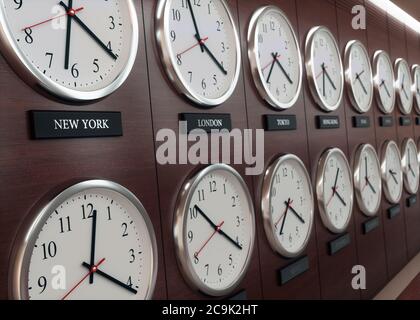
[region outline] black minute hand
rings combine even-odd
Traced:
[[[77,15],[73,15],[72,18],[73,19],[79,24],[81,28],[85,30],[91,37],[108,55],[115,60],[119,59],[118,58],[97,36]],[[60,1],[60,3],[59,3],[66,11],[67,13],[70,9],[62,2],[64,1]]]
[[[65,62],[64,67],[67,71],[69,68],[70,48],[71,36],[71,32],[72,18],[70,14],[68,14],[67,17],[67,23],[66,38],[65,57]],[[73,0],[69,0],[68,6],[70,11],[71,10],[73,9]]]
[[[95,262],[95,257],[96,239],[96,235],[97,215],[97,210],[93,210],[92,215],[92,224],[91,243],[91,251],[90,259],[91,267],[94,266]],[[89,279],[89,283],[92,284],[93,284],[94,277],[94,273],[92,272],[90,275]]]
[[[198,37],[198,41],[200,45],[201,51],[204,52],[203,44],[202,43],[201,39],[202,39],[199,31],[197,23],[191,2],[190,0],[187,0],[187,4],[189,8],[189,9],[193,22],[196,34]]]

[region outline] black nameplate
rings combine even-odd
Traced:
[[[406,204],[408,208],[409,206],[409,208],[414,206],[417,202],[417,196],[415,195],[410,196],[408,199],[407,197]]]
[[[297,128],[297,120],[295,115],[265,115],[264,117],[265,127],[266,131],[279,131],[296,130]]]
[[[416,117],[415,122],[416,126],[420,126],[420,117]]]
[[[380,126],[383,127],[392,127],[394,124],[393,117],[391,116],[381,116],[379,119]]]
[[[401,209],[399,204],[396,205],[388,209],[388,218],[391,219],[395,218],[396,216],[400,214]]]
[[[372,231],[378,227],[379,227],[379,225],[380,221],[378,217],[375,217],[363,223],[363,233],[366,234],[370,233]]]
[[[411,124],[411,117],[403,116],[405,117],[401,117],[399,118],[400,126],[410,126]]]
[[[208,133],[211,133],[212,130],[225,130],[232,131],[231,114],[213,114],[191,113],[182,113],[179,120],[187,122],[187,132],[189,133],[194,130],[199,129],[203,130]]]
[[[351,240],[350,235],[351,234],[347,233],[338,238],[329,242],[328,244],[329,246],[329,253],[331,256],[334,255],[349,245]]]
[[[370,117],[366,116],[354,116],[353,119],[353,127],[358,128],[369,128],[371,124],[370,121]]]
[[[278,285],[283,285],[302,274],[308,270],[309,268],[309,258],[306,256],[277,271],[278,279]]]
[[[239,292],[228,299],[228,300],[239,301],[247,300],[247,294],[245,290],[243,290]]]
[[[95,112],[73,111],[30,111],[30,115],[32,128],[32,137],[35,139],[53,139],[76,138],[103,137],[108,137],[123,136],[121,112]]]
[[[317,128],[320,129],[335,129],[340,128],[340,120],[338,116],[317,116],[316,118],[317,124]]]

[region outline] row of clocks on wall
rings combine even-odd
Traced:
[[[81,299],[86,298],[107,299],[143,299],[152,297],[157,271],[157,248],[155,234],[147,213],[137,198],[125,188],[109,181],[92,180],[79,183],[63,191],[28,221],[16,243],[12,261],[11,296],[21,299]],[[314,206],[316,201],[324,225],[333,233],[339,234],[345,231],[350,221],[353,210],[354,194],[358,204],[365,216],[375,216],[379,210],[383,188],[386,199],[393,204],[400,202],[404,185],[408,193],[417,194],[420,179],[417,148],[413,139],[406,139],[402,147],[402,156],[396,143],[388,140],[383,147],[380,160],[374,148],[368,144],[361,145],[355,155],[352,170],[343,152],[337,148],[327,149],[319,160],[316,177],[316,200],[313,194],[311,177],[300,158],[290,154],[279,157],[267,168],[262,188],[261,206],[266,236],[274,251],[285,257],[297,257],[304,251],[311,233],[314,219]],[[173,233],[178,263],[185,280],[194,288],[211,296],[223,296],[232,292],[244,276],[251,257],[255,240],[255,218],[253,202],[247,187],[240,175],[230,166],[218,164],[207,167],[187,181],[180,192],[174,214]],[[64,267],[67,285],[65,290],[56,287],[54,277]]]
[[[47,0],[40,3],[32,1],[3,1],[0,8],[0,42],[3,53],[23,78],[33,86],[43,88],[54,95],[66,100],[82,101],[103,98],[119,88],[129,75],[136,58],[139,34],[136,13],[132,1],[92,1],[81,7],[73,7],[73,0],[61,1],[58,6],[55,1]],[[345,51],[345,71],[338,45],[332,33],[326,27],[314,27],[307,34],[304,67],[296,34],[286,15],[278,7],[268,6],[257,10],[250,20],[248,36],[248,56],[255,84],[261,96],[270,106],[281,110],[291,108],[296,102],[301,91],[303,71],[305,67],[312,94],[318,105],[326,112],[334,111],[340,106],[346,83],[349,96],[355,109],[361,113],[368,112],[375,94],[381,109],[384,113],[392,113],[397,95],[401,111],[406,115],[411,112],[414,99],[416,108],[420,114],[420,67],[416,65],[411,68],[404,59],[398,59],[394,66],[386,52],[377,50],[373,58],[373,69],[367,51],[363,44],[357,40],[348,42]],[[199,105],[209,107],[222,104],[231,96],[238,82],[241,65],[241,54],[239,36],[227,4],[222,0],[189,1],[159,0],[156,9],[156,38],[164,70],[177,90]],[[51,12],[57,13],[51,18]]]

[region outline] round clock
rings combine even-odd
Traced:
[[[373,65],[374,69],[374,87],[376,94],[376,99],[379,107],[383,113],[388,114],[392,113],[394,109],[396,97],[394,82],[394,73],[391,60],[389,56],[385,51],[380,50],[375,52]]]
[[[409,114],[412,110],[413,103],[412,84],[413,86],[410,69],[408,64],[405,60],[400,58],[396,60],[395,65],[395,73],[397,78],[396,81],[396,88],[398,95],[398,101],[400,108],[401,112],[405,114]]]
[[[399,202],[401,198],[403,189],[403,175],[401,155],[399,149],[397,145],[394,141],[386,141],[382,149],[381,162],[382,181],[383,179],[384,193],[386,198],[390,203],[395,204]]]
[[[341,103],[344,87],[344,82],[343,67],[339,48],[334,36],[327,27],[313,27],[307,35],[305,51],[306,61],[306,68],[310,90],[314,99],[321,108],[328,112],[334,111],[338,109]]]
[[[128,76],[134,64],[137,52],[138,40],[138,26],[137,17],[134,5],[131,0],[87,1],[82,2],[70,0],[56,1],[52,0],[34,1],[17,1],[0,0],[0,44],[3,53],[17,72],[32,86],[43,88],[53,95],[65,100],[82,101],[100,99],[110,94],[120,87]]]
[[[27,222],[22,233],[18,237],[14,253],[13,265],[11,269],[11,296],[16,299],[49,299],[60,300],[73,299],[80,300],[105,299],[148,299],[152,297],[157,273],[157,247],[153,227],[145,209],[134,195],[123,187],[112,182],[100,180],[90,180],[73,185],[58,195]]]
[[[208,167],[200,172],[185,184],[179,197],[175,214],[174,233],[178,263],[186,281],[194,288],[209,296],[222,296],[231,293],[241,281],[245,274],[249,264],[253,250],[255,233],[255,219],[253,205],[249,192],[244,181],[236,171],[227,165],[217,164]]]
[[[169,0],[159,0],[157,5],[156,18],[156,37],[163,66],[170,80],[178,91],[202,107],[210,107],[219,105],[225,102],[233,93],[239,78],[241,62],[241,58],[239,38],[233,18],[225,1],[221,0],[203,0],[199,1],[187,0],[183,1]]]
[[[418,159],[418,152],[416,144],[413,139],[409,138],[404,140],[402,147],[402,164],[404,176],[404,182],[405,188],[409,194],[416,194],[419,188],[419,171],[420,171]]]
[[[306,247],[312,230],[314,210],[314,199],[310,177],[302,161],[294,155],[289,154],[278,158],[267,170],[264,178],[261,203],[265,230],[268,240],[272,248],[280,254],[288,258],[299,256]]]
[[[325,226],[333,233],[340,233],[346,230],[351,218],[353,203],[353,184],[351,170],[345,155],[339,148],[332,148],[324,152],[320,159],[318,164],[316,189],[319,209],[322,220]]]
[[[266,6],[256,11],[251,19],[248,34],[248,53],[251,69],[255,84],[260,94],[272,107],[283,110],[292,107],[296,102],[301,91],[303,66],[298,41],[292,25],[286,16],[281,10],[274,6]]]
[[[419,113],[420,115],[420,66],[418,65],[414,65],[412,68],[412,74],[413,80],[412,93],[414,97],[415,105],[415,109],[418,115]]]
[[[369,55],[364,45],[360,41],[354,40],[348,43],[345,50],[345,59],[346,67],[345,76],[350,100],[354,108],[360,113],[364,113],[370,110],[373,98],[373,78]]]
[[[356,193],[356,198],[360,208],[363,213],[368,216],[372,216],[376,215],[379,209],[381,201],[382,191],[381,168],[377,154],[373,146],[369,144],[363,144],[357,149],[354,161],[354,182]]]

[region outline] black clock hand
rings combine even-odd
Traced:
[[[337,170],[334,184],[333,188],[334,192],[336,191],[337,187],[338,179],[340,170],[338,167]]]
[[[348,206],[347,205],[345,201],[341,195],[336,191],[335,192],[335,193],[340,201],[341,201],[344,206]]]
[[[368,95],[367,89],[366,88],[362,81],[361,82],[360,76],[363,72],[359,74],[357,74],[356,78],[360,84],[365,94]]]
[[[288,74],[281,63],[278,60],[277,53],[272,53],[273,58],[276,63],[280,68],[290,84],[293,84],[293,82]]]
[[[241,250],[243,249],[241,246],[228,235],[218,226],[196,205],[194,207],[197,211],[213,228],[213,229],[218,231],[218,233],[224,237],[229,241],[236,247]]]
[[[366,171],[365,178],[368,179],[368,168],[367,157],[365,157],[365,169]]]
[[[325,77],[325,73],[324,62],[322,65],[322,72],[323,88],[323,96],[326,97],[326,88]]]
[[[190,0],[187,0],[187,4],[189,8],[189,9],[192,19],[193,22],[196,35],[198,35],[198,43],[199,41],[201,51],[204,52],[203,44],[202,43],[201,39],[202,39],[199,31],[198,26],[193,9],[192,5]]]
[[[389,170],[389,172],[391,175],[391,176],[396,184],[398,185],[399,184],[398,181],[395,176],[397,174],[391,170]]]
[[[280,235],[283,235],[283,231],[284,227],[288,212],[290,207],[291,199],[289,198],[287,202],[285,202],[286,207],[286,211],[285,211],[283,220],[280,231]]]
[[[337,89],[335,85],[330,76],[325,67],[325,63],[323,66],[323,67],[325,74],[327,78],[332,86],[334,90],[338,90]]]
[[[92,223],[91,242],[91,249],[90,254],[91,252],[90,259],[90,267],[94,266],[95,262],[95,257],[96,239],[96,235],[97,215],[97,210],[93,210],[92,215]],[[92,284],[93,284],[94,277],[94,273],[91,273],[89,277],[89,283]]]
[[[274,59],[271,65],[271,66],[266,82],[267,83],[269,84],[270,82],[271,76],[274,68],[275,62],[275,61]],[[278,53],[275,54],[277,58],[277,55]]]
[[[381,87],[383,86],[389,98],[391,98],[391,95],[386,85],[385,80],[382,80],[382,82],[380,86]]]
[[[73,15],[72,18],[79,24],[81,28],[85,30],[98,45],[112,58],[117,61],[118,57],[96,36],[96,35],[77,15]],[[64,1],[60,1],[60,5],[67,11],[69,11],[69,8],[62,2]]]
[[[366,178],[366,182],[374,194],[376,194],[376,190],[375,189],[368,178]]]
[[[224,75],[227,75],[228,73],[223,66],[216,58],[213,54],[209,49],[206,44],[204,44],[198,34],[195,35],[197,41],[201,42],[202,47],[203,47],[205,52],[208,54],[211,59],[218,67]]]
[[[292,213],[296,216],[301,223],[305,224],[305,220],[301,217],[302,216],[298,214],[292,206],[290,206],[290,209]]]
[[[65,58],[64,69],[68,70],[69,68],[70,45],[71,39],[71,32],[72,20],[72,16],[73,15],[69,14],[67,16],[67,26],[66,35],[65,54]],[[71,9],[69,10],[73,10],[73,0],[69,0],[68,7]]]
[[[129,291],[134,294],[137,294],[138,291],[134,289],[128,285],[120,281],[104,272],[98,269],[94,272],[101,276],[119,286]],[[83,261],[82,266],[90,270],[91,268],[91,267],[88,263],[84,262]]]

